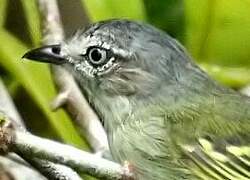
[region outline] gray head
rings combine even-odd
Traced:
[[[118,95],[130,96],[135,95],[147,95],[151,93],[153,89],[158,88],[162,83],[167,84],[175,83],[184,80],[190,71],[198,71],[191,62],[180,44],[161,31],[149,25],[126,20],[110,20],[96,23],[84,30],[79,31],[70,39],[60,45],[56,45],[48,46],[33,50],[25,54],[24,57],[35,60],[58,64],[62,64],[73,73],[88,94],[94,91],[100,93],[106,93],[113,96]]]

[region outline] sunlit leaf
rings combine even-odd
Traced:
[[[206,68],[209,74],[210,74],[223,83],[235,87],[240,87],[249,83],[250,71],[250,42],[250,1],[224,0],[189,0],[185,2],[186,34],[186,45],[187,47],[198,62],[206,63]]]
[[[185,1],[186,23],[186,44],[188,48],[198,61],[228,66],[240,66],[247,65],[250,67],[250,19],[250,1],[246,0],[239,1],[237,0],[189,0]]]
[[[183,0],[159,0],[155,1],[149,0],[144,0],[145,4],[146,14],[147,12],[147,18],[148,22],[169,33],[171,36],[176,37],[180,40],[183,40],[182,36],[185,29],[184,26],[184,13],[183,8],[184,10],[184,4]]]

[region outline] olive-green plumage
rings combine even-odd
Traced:
[[[185,50],[178,42],[159,30],[148,25],[125,20],[112,20],[94,24],[84,31],[79,32],[70,40],[60,46],[56,46],[60,51],[48,51],[49,47],[28,52],[24,57],[49,62],[48,57],[53,58],[53,63],[62,64],[73,73],[80,84],[91,105],[102,119],[107,133],[113,159],[121,163],[125,161],[129,162],[135,175],[136,179],[143,180],[216,179],[245,180],[250,179],[250,99],[228,88],[221,86],[195,65]]]

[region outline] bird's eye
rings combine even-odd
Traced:
[[[88,54],[88,58],[91,64],[92,63],[94,65],[100,65],[104,63],[105,63],[105,62],[107,58],[107,51],[104,49],[99,48],[95,47],[93,47],[89,49]]]

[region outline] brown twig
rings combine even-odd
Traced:
[[[71,116],[74,122],[78,126],[82,133],[88,141],[95,153],[96,152],[101,152],[108,151],[108,146],[107,137],[105,132],[100,122],[98,117],[95,113],[91,108],[81,92],[77,84],[71,74],[61,67],[56,65],[52,65],[51,69],[53,76],[54,81],[59,90],[59,93],[52,103],[52,109],[56,110],[60,107],[65,107],[65,109]],[[64,38],[64,35],[60,19],[60,15],[57,4],[56,0],[39,0],[39,6],[43,19],[44,37],[43,44],[56,44],[62,42]]]

